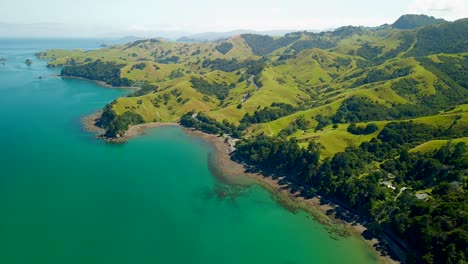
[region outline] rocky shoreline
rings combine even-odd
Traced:
[[[211,158],[212,168],[217,177],[221,177],[223,181],[233,184],[247,185],[252,184],[258,184],[262,186],[270,192],[278,202],[290,210],[295,211],[299,209],[307,211],[318,221],[327,226],[342,226],[332,231],[341,235],[348,235],[352,232],[363,237],[368,244],[375,250],[379,257],[380,262],[387,264],[401,263],[388,248],[394,248],[388,241],[381,238],[372,237],[368,237],[364,219],[337,204],[319,196],[308,197],[304,197],[301,193],[300,187],[295,186],[288,182],[282,177],[275,178],[263,176],[262,174],[249,172],[244,165],[232,160],[231,156],[231,152],[225,138],[195,130],[182,127],[187,134],[203,140],[211,145],[215,153]],[[101,138],[111,143],[123,143],[132,138],[145,133],[146,129],[171,126],[181,126],[177,123],[164,123],[158,122],[148,123],[132,126],[127,130],[123,136],[115,139],[105,138],[103,134],[105,130],[96,126],[95,122],[101,115],[103,111],[99,111],[83,118],[83,125],[86,130],[93,133],[97,133],[97,138]],[[239,177],[243,175],[248,177]]]
[[[288,209],[294,211],[300,209],[308,212],[318,221],[327,226],[340,226],[343,228],[335,228],[331,231],[340,235],[350,235],[351,232],[364,238],[367,243],[375,250],[381,263],[390,264],[399,263],[388,249],[388,245],[380,238],[371,238],[367,237],[365,224],[362,218],[347,210],[339,205],[319,196],[309,197],[302,196],[300,189],[293,186],[285,182],[283,177],[276,178],[268,177],[258,173],[249,172],[244,165],[236,162],[231,159],[231,154],[229,150],[229,146],[222,137],[195,130],[185,129],[188,134],[206,141],[215,149],[215,155],[213,156],[215,167],[224,175],[220,175],[231,183],[239,184],[238,179],[240,175],[245,175],[254,182],[262,186],[270,192],[278,202]],[[244,183],[241,180],[240,184]]]
[[[143,134],[148,129],[161,127],[168,126],[179,126],[179,123],[165,123],[157,122],[147,123],[131,126],[121,137],[115,138],[109,138],[104,136],[105,130],[103,128],[96,126],[96,122],[101,116],[103,112],[99,111],[84,117],[82,119],[83,126],[86,131],[96,134],[96,138],[102,139],[110,143],[124,143],[128,140],[136,136]]]

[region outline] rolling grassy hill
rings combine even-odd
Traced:
[[[386,25],[376,28],[354,27],[344,27],[331,32],[313,33],[303,32],[291,33],[283,37],[271,37],[248,34],[236,36],[227,40],[213,43],[187,43],[167,42],[158,39],[140,40],[123,45],[85,52],[80,50],[50,50],[39,54],[40,58],[50,59],[49,66],[77,67],[98,60],[121,65],[120,77],[128,79],[136,86],[147,83],[159,88],[143,95],[118,99],[112,106],[119,115],[129,111],[141,115],[146,122],[159,121],[177,121],[185,112],[192,111],[203,112],[220,122],[224,120],[238,125],[246,114],[252,115],[257,111],[270,108],[273,103],[285,103],[297,109],[293,113],[276,119],[249,125],[247,134],[277,135],[300,115],[309,121],[309,128],[289,136],[299,138],[303,141],[317,139],[316,133],[321,133],[321,138],[334,137],[346,124],[340,125],[335,130],[325,126],[323,131],[313,132],[318,124],[315,118],[318,114],[331,118],[349,97],[364,97],[381,107],[392,109],[407,104],[406,112],[413,107],[418,109],[429,102],[434,111],[428,109],[385,120],[373,120],[381,122],[425,116],[433,116],[437,113],[467,102],[467,38],[459,34],[468,28],[466,20],[447,22],[428,17],[407,15],[401,18],[391,26]],[[228,88],[227,97],[222,99],[195,89],[190,81],[192,77],[200,77],[213,84],[225,84]],[[321,141],[327,153],[333,154],[361,141],[346,139],[336,147]],[[441,38],[458,38],[454,44],[444,40],[428,42],[427,37],[428,32],[439,34]],[[254,70],[251,61],[263,62],[260,69]],[[439,49],[445,45],[449,47],[447,53],[440,53]]]
[[[186,111],[200,111],[219,121],[225,120],[238,125],[244,116],[268,108],[274,103],[284,103],[298,109],[290,115],[252,125],[246,132],[276,135],[300,115],[307,119],[310,127],[306,131],[315,129],[317,122],[314,118],[319,114],[332,117],[344,101],[353,96],[365,97],[379,105],[390,108],[401,105],[413,105],[418,108],[433,96],[442,103],[434,104],[439,112],[466,102],[467,38],[460,35],[467,30],[467,20],[461,20],[451,23],[429,17],[408,15],[402,17],[391,26],[384,25],[376,28],[354,27],[343,27],[332,32],[312,33],[305,32],[291,33],[283,37],[272,37],[249,34],[240,35],[224,41],[212,43],[188,43],[166,42],[158,39],[140,40],[123,45],[85,52],[80,50],[52,50],[40,53],[40,57],[50,59],[49,66],[77,67],[97,60],[122,65],[120,72],[121,78],[129,79],[136,86],[147,83],[159,88],[141,96],[118,99],[113,106],[119,115],[128,110],[141,115],[145,121],[175,121]],[[190,78],[201,77],[213,84],[225,84],[228,88],[227,96],[221,100],[210,94],[205,94],[194,88]],[[427,39],[428,32],[458,40],[450,43],[444,39],[434,42]],[[261,61],[262,65],[256,71],[249,61]],[[401,118],[436,114],[428,111]],[[457,90],[447,98],[445,92],[453,89]],[[439,49],[445,45],[448,51],[440,54]],[[302,141],[309,137],[301,135]]]
[[[281,38],[247,34],[212,43],[190,43],[168,42],[156,39],[142,40],[92,51],[49,50],[38,54],[40,58],[49,59],[49,67],[63,67],[62,75],[105,81],[111,84],[141,87],[139,91],[116,100],[107,106],[98,124],[107,130],[106,135],[121,136],[130,125],[142,122],[176,122],[210,133],[227,133],[242,139],[236,156],[261,171],[286,173],[288,180],[329,196],[364,214],[380,227],[389,230],[407,242],[412,250],[408,257],[416,263],[443,263],[466,260],[467,229],[457,219],[467,212],[459,211],[464,196],[466,203],[468,114],[468,19],[449,22],[425,16],[405,15],[393,24],[370,28],[348,26],[329,32],[316,33],[302,32],[290,33]],[[424,203],[409,195],[429,192],[432,196]],[[381,185],[382,180],[396,185],[395,192]],[[424,213],[413,217],[415,210]],[[430,209],[439,207],[459,209]],[[421,240],[430,241],[421,246]]]

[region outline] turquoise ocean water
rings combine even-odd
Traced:
[[[99,44],[96,40],[28,40],[0,39],[0,56],[9,59],[0,65],[0,263],[10,264],[21,263],[49,264],[86,263],[267,263],[376,263],[375,254],[360,238],[354,237],[336,239],[336,235],[330,235],[325,227],[316,222],[305,212],[293,213],[283,208],[260,186],[243,187],[227,185],[219,181],[209,170],[208,157],[212,150],[209,145],[196,138],[186,135],[180,128],[174,127],[155,129],[122,145],[107,144],[82,129],[80,118],[92,113],[119,96],[123,96],[129,91],[104,88],[90,82],[52,77],[60,70],[46,68],[46,62],[33,57],[34,52],[52,48],[97,48]],[[29,58],[35,62],[29,67],[23,62]]]

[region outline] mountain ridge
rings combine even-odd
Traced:
[[[396,21],[392,24],[393,27],[399,29],[413,29],[421,27],[429,26],[438,24],[446,22],[448,22],[443,19],[437,19],[434,17],[425,15],[407,14],[409,15],[404,15],[402,16]]]

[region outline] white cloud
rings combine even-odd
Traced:
[[[468,5],[466,0],[415,0],[410,3],[409,10],[412,13],[422,13],[435,16],[440,17],[451,20],[467,17],[468,13]]]

